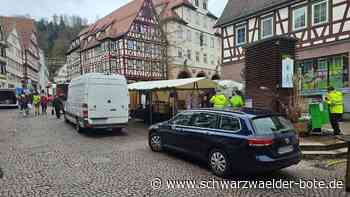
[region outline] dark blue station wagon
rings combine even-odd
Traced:
[[[233,172],[246,173],[262,173],[277,170],[298,164],[301,159],[301,154],[298,137],[291,123],[283,117],[266,111],[260,110],[248,109],[244,108],[239,110],[225,109],[221,110],[215,109],[209,109],[191,110],[180,113],[170,120],[165,122],[154,125],[149,128],[149,145],[152,150],[156,152],[169,149],[188,154],[208,163],[213,173],[218,176],[225,177],[229,175]]]

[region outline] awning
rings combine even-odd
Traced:
[[[212,89],[217,87],[218,85],[216,82],[203,77],[204,78],[189,78],[185,79],[167,80],[154,81],[142,82],[138,82],[131,84],[128,85],[128,89],[131,91],[153,90],[157,90],[176,89],[182,90],[191,89]]]
[[[215,82],[216,82],[221,86],[225,88],[237,88],[238,90],[242,90],[243,88],[243,84],[239,82],[231,80],[215,80]]]

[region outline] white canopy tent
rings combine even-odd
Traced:
[[[215,80],[215,82],[216,82],[221,86],[225,88],[237,88],[239,90],[243,90],[243,83],[237,82],[238,81],[228,80]]]
[[[218,87],[218,83],[215,82],[215,81],[204,78],[189,78],[187,79],[166,80],[155,81],[143,82],[137,82],[129,85],[128,87],[129,91],[145,91],[171,89],[183,90],[196,89],[213,89],[217,87]]]
[[[153,93],[157,92],[167,92],[168,96],[167,95],[170,104],[170,98],[173,98],[174,100],[171,107],[172,109],[171,113],[174,115],[176,114],[178,107],[177,105],[178,101],[178,96],[177,92],[179,91],[184,92],[188,91],[205,90],[215,89],[220,86],[218,83],[212,80],[205,78],[186,78],[188,79],[164,80],[157,81],[139,82],[127,85],[130,92],[137,92],[140,101],[142,100],[140,95],[147,95],[145,100],[148,100],[144,103],[152,103],[146,107],[148,110],[144,117],[148,119],[149,123],[153,123],[154,116],[152,104],[154,99]],[[162,115],[162,118],[167,116]]]

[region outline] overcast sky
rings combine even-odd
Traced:
[[[114,10],[130,1],[131,0],[0,0],[0,15],[10,16],[13,15],[26,15],[28,14],[36,19],[45,18],[50,18],[54,14],[60,15],[61,14],[74,15],[78,15],[82,17],[87,18],[90,22],[94,22],[98,17],[100,18],[108,14]],[[216,16],[220,16],[226,4],[227,0],[209,0],[209,8]]]

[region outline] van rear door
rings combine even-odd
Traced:
[[[94,119],[122,118],[128,118],[128,92],[126,84],[89,84],[88,98],[89,118]]]

